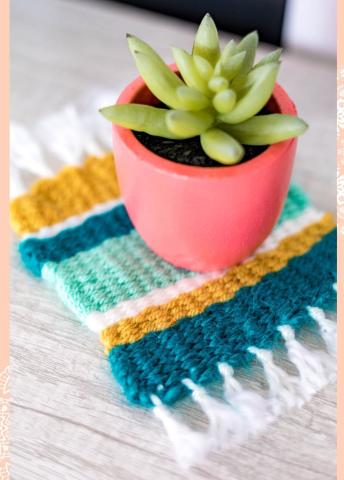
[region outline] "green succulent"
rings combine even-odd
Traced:
[[[272,93],[280,65],[281,48],[267,55],[254,65],[258,39],[257,31],[250,33],[237,44],[233,39],[220,51],[217,27],[208,13],[203,19],[198,29],[191,54],[180,48],[173,47],[172,52],[181,77],[172,71],[149,45],[132,35],[127,34],[128,44],[140,74],[151,92],[164,104],[170,108],[161,108],[140,104],[130,104],[114,105],[99,110],[108,120],[123,127],[170,139],[184,139],[199,136],[203,151],[215,161],[228,165],[240,162],[244,155],[244,145],[264,145],[276,143],[302,134],[308,128],[304,121],[295,116],[280,114],[256,115],[266,104]]]

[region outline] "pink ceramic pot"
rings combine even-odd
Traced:
[[[222,269],[232,266],[244,260],[266,239],[280,215],[288,190],[297,142],[293,139],[273,145],[257,157],[242,164],[214,168],[190,166],[174,163],[151,152],[138,141],[131,130],[113,125],[113,140],[117,171],[122,195],[129,215],[137,230],[147,244],[155,253],[176,266],[203,272]],[[119,97],[118,104],[133,103],[156,104],[157,101],[139,77],[128,86]],[[276,85],[268,105],[271,111],[295,115],[296,107],[281,86]]]

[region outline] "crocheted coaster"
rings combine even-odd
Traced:
[[[52,284],[62,299],[87,327],[99,333],[109,358],[113,374],[130,402],[146,407],[153,407],[177,446],[190,430],[177,422],[165,406],[191,394],[209,416],[211,426],[203,442],[190,434],[188,442],[196,449],[206,449],[221,437],[224,430],[234,438],[256,431],[281,411],[302,403],[330,380],[335,368],[330,356],[335,354],[335,324],[325,317],[324,309],[331,309],[335,303],[336,255],[336,232],[333,216],[314,209],[300,188],[291,186],[281,217],[270,236],[252,257],[240,265],[225,271],[201,274],[173,267],[149,250],[134,228],[120,199],[112,154],[101,157],[89,157],[81,167],[66,167],[55,177],[38,181],[27,193],[15,199],[11,206],[11,222],[16,232],[23,237],[19,245],[20,256],[28,270]],[[256,357],[263,363],[270,390],[266,397],[242,388],[234,376],[236,369],[249,366]],[[294,336],[305,325],[319,331],[325,342],[329,353],[307,350]],[[272,350],[285,344],[291,359],[300,374],[292,377],[273,362]],[[224,382],[223,402],[214,398],[203,388],[217,380]]]

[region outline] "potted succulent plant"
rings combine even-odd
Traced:
[[[217,29],[211,17],[208,13],[203,19],[197,32],[191,54],[179,48],[172,48],[176,65],[167,66],[153,49],[135,36],[127,35],[129,46],[141,76],[131,83],[119,97],[117,104],[101,109],[101,113],[113,123],[113,138],[116,166],[122,195],[129,215],[137,230],[150,248],[166,260],[177,266],[199,271],[219,270],[234,265],[248,257],[267,237],[278,219],[287,193],[296,149],[296,138],[308,127],[296,114],[295,106],[286,93],[276,82],[280,61],[281,50],[276,50],[254,64],[258,40],[257,32],[250,33],[238,43],[232,40],[220,51]]]

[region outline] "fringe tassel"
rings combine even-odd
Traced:
[[[87,132],[92,132],[93,139],[102,147],[103,151],[112,150],[112,126],[98,111],[102,107],[116,103],[119,94],[122,89],[118,83],[116,89],[102,90],[97,89],[89,91],[81,97],[78,103],[78,109],[83,125]]]
[[[95,90],[79,98],[75,105],[71,104],[52,114],[45,117],[29,130],[19,123],[11,122],[10,133],[10,164],[11,170],[10,185],[11,199],[25,193],[32,183],[40,178],[52,176],[66,165],[76,165],[81,163],[87,155],[103,155],[104,151],[112,150],[111,135],[111,125],[97,112],[102,106],[114,103],[118,95],[118,91],[102,90]],[[31,175],[25,175],[27,171]]]
[[[233,443],[239,443],[243,440],[244,430],[244,417],[230,405],[215,399],[208,395],[204,388],[197,385],[190,379],[186,379],[182,382],[192,391],[192,397],[200,406],[209,419],[209,428],[208,435],[210,440],[210,444],[216,448],[220,447],[227,438],[230,437]]]
[[[306,348],[299,342],[295,338],[295,334],[292,328],[289,325],[279,326],[278,328],[285,341],[288,352],[288,356],[290,360],[296,367],[299,373],[299,391],[304,400],[309,401],[311,397],[328,383],[328,374],[332,373],[330,363],[324,353],[325,352],[311,351]]]
[[[327,347],[328,352],[333,356],[336,357],[337,351],[337,339],[336,324],[332,321],[326,318],[324,311],[322,309],[315,307],[308,307],[308,311],[311,316],[317,323],[322,337]]]
[[[32,178],[36,180],[42,177],[52,175],[53,172],[45,160],[44,160],[42,151],[39,145],[27,129],[18,123],[12,122],[10,128],[10,196],[13,198],[24,193],[27,189],[27,185],[25,179],[25,173],[29,173]]]
[[[169,410],[156,395],[152,395],[151,398],[154,407],[153,411],[156,417],[160,419],[173,446],[178,463],[182,468],[187,469],[196,463],[197,459],[203,459],[210,449],[209,439],[208,436],[200,432],[194,431],[186,425],[172,416]]]
[[[10,198],[12,199],[25,193],[26,191],[26,185],[21,172],[19,168],[17,166],[13,165],[10,164]]]
[[[268,404],[265,398],[255,392],[243,388],[239,381],[234,378],[234,369],[229,365],[221,362],[218,367],[220,373],[223,378],[224,397],[227,403],[233,407],[240,415],[244,424],[244,433],[243,438],[245,441],[249,434],[256,434],[260,432],[270,420],[271,416],[268,410]]]
[[[20,169],[30,172],[38,177],[48,176],[54,173],[44,160],[42,151],[38,143],[25,127],[16,123],[12,123],[10,130],[10,149],[11,165],[18,167]]]
[[[259,433],[280,414],[296,406],[300,407],[329,382],[334,380],[336,371],[335,366],[336,324],[325,317],[325,312],[319,308],[308,307],[309,314],[317,322],[320,334],[324,340],[328,351],[310,350],[304,346],[296,339],[294,330],[288,324],[277,327],[284,340],[289,360],[297,367],[298,375],[291,375],[274,363],[272,352],[252,346],[247,349],[262,363],[269,388],[267,396],[263,396],[256,392],[244,388],[234,376],[234,369],[229,365],[221,362],[217,365],[223,380],[223,400],[218,400],[211,396],[204,387],[199,386],[190,379],[184,379],[183,384],[192,391],[191,397],[201,408],[209,420],[208,428],[205,432],[195,431],[179,420],[175,419],[171,412],[156,395],[152,395],[153,409],[154,413],[162,422],[175,450],[177,460],[184,469],[202,461],[210,450],[241,444],[250,437]]]
[[[74,165],[80,163],[86,154],[100,154],[102,150],[92,135],[84,127],[81,119],[74,105],[66,105],[62,110],[47,117],[40,121],[35,129],[35,132],[41,143],[45,148],[49,152],[63,165],[60,166],[69,165]]]
[[[291,376],[281,368],[274,364],[272,352],[268,350],[259,349],[255,347],[249,347],[249,352],[255,355],[262,364],[269,386],[269,404],[272,414],[275,416],[279,415],[284,409],[290,409],[296,406],[300,407],[304,402],[297,396],[297,388],[298,384],[297,379]]]

